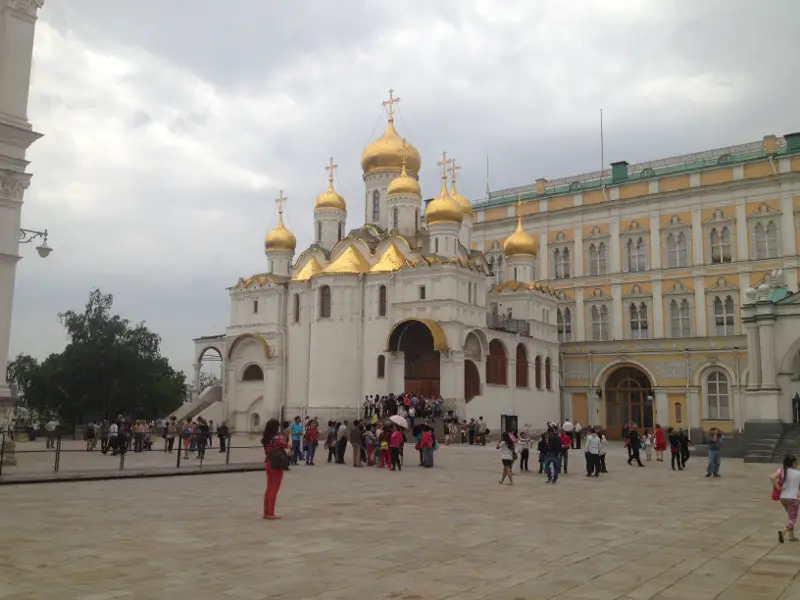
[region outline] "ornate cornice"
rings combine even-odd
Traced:
[[[4,201],[22,202],[24,191],[29,187],[30,183],[31,174],[21,173],[14,171],[0,170],[0,201]]]
[[[18,11],[35,18],[37,16],[37,12],[44,4],[44,0],[7,0],[7,8]]]

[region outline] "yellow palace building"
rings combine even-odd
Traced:
[[[618,437],[627,420],[647,428],[656,424],[690,429],[694,437],[714,426],[726,432],[741,431],[747,418],[748,352],[740,308],[747,290],[764,283],[772,271],[782,269],[788,291],[798,290],[798,238],[800,234],[800,132],[779,137],[771,134],[756,142],[637,164],[616,161],[608,170],[551,180],[538,179],[531,185],[496,191],[474,205],[475,221],[472,248],[484,251],[497,286],[509,285],[515,274],[504,262],[503,241],[516,229],[515,202],[522,199],[523,228],[540,242],[534,278],[558,290],[558,309],[549,317],[557,328],[561,355],[559,373],[563,414],[582,424],[599,424]],[[504,306],[490,308],[503,314]]]

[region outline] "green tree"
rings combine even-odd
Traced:
[[[114,417],[120,413],[129,413],[132,417],[153,418],[164,416],[181,404],[186,388],[184,374],[174,370],[160,353],[160,337],[147,329],[144,324],[131,325],[128,320],[112,314],[113,296],[96,289],[91,292],[83,312],[67,311],[58,315],[70,339],[62,354],[52,354],[40,364],[23,354],[9,365],[9,370],[25,396],[29,407],[42,411],[57,411],[63,421],[72,424],[82,423],[91,418]]]

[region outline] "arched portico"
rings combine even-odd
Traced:
[[[645,371],[638,366],[628,363],[617,367],[608,374],[604,381],[603,396],[605,407],[607,437],[618,440],[622,435],[623,427],[628,423],[633,423],[640,427],[653,429],[655,422],[655,413],[653,383]]]
[[[404,361],[404,391],[428,397],[438,396],[440,392],[440,351],[447,351],[449,347],[445,333],[439,324],[434,321],[423,319],[418,320],[405,320],[395,325],[387,338],[386,351],[396,353],[403,353]]]

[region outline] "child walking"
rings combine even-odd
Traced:
[[[652,435],[648,429],[645,429],[643,436],[643,443],[646,456],[646,461],[649,462],[652,460],[653,440]]]

